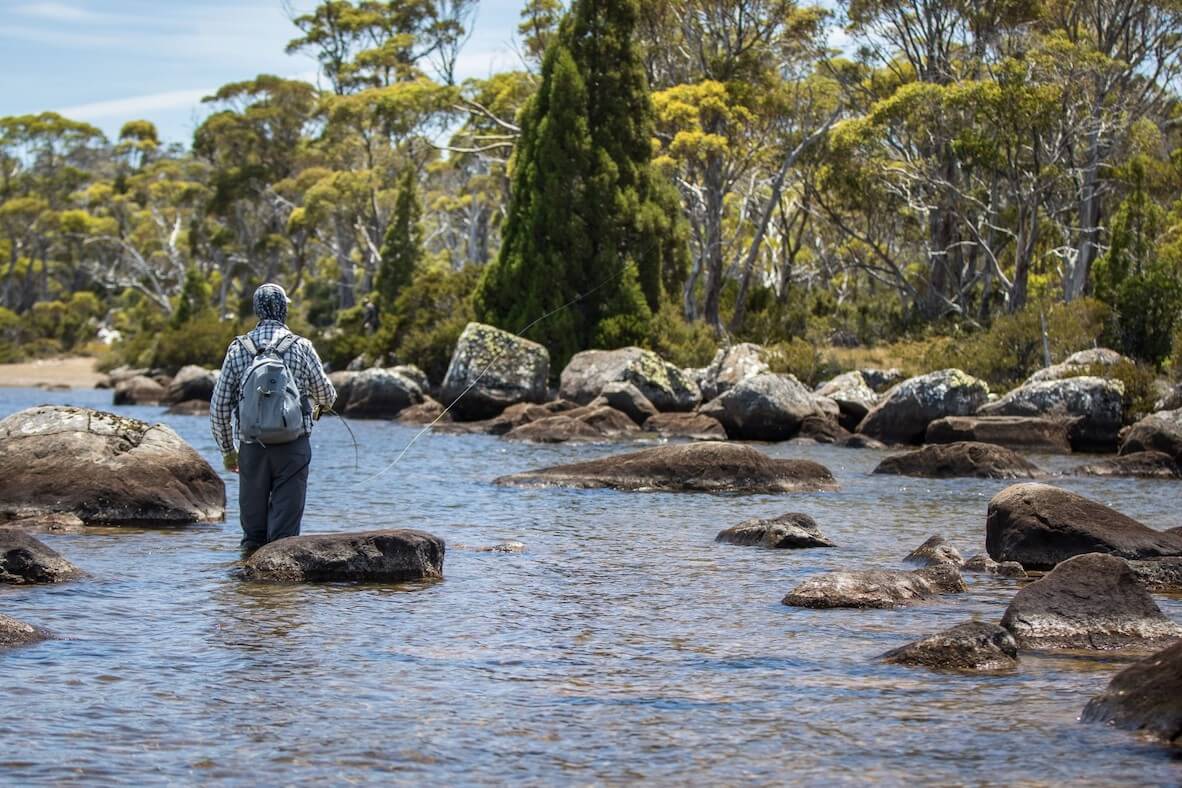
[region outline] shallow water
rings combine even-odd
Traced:
[[[1016,674],[960,677],[879,663],[876,655],[971,617],[996,622],[1017,586],[1013,580],[968,574],[969,593],[898,611],[812,611],[784,607],[779,600],[803,577],[830,569],[894,565],[933,532],[943,533],[967,556],[983,550],[985,505],[1007,483],[976,480],[931,481],[869,475],[881,452],[783,444],[764,448],[774,456],[810,458],[829,465],[843,486],[839,493],[738,496],[499,488],[489,482],[502,473],[618,452],[621,446],[522,446],[483,436],[424,435],[395,470],[372,482],[365,478],[392,459],[416,431],[393,423],[353,422],[364,467],[356,472],[351,441],[341,424],[325,419],[313,435],[314,459],[305,532],[415,526],[449,542],[443,582],[385,587],[249,585],[232,577],[237,558],[236,479],[227,474],[230,510],[226,524],[157,531],[126,530],[40,537],[92,575],[82,581],[50,587],[0,587],[0,612],[52,629],[61,639],[0,654],[6,698],[0,706],[0,781],[113,783],[270,782],[586,783],[643,780],[666,783],[1182,783],[1182,755],[1123,732],[1077,722],[1082,707],[1128,659],[1025,656]],[[716,532],[745,518],[806,511],[840,547],[832,550],[772,551],[714,544]],[[1058,482],[1160,528],[1179,525],[1177,483],[1068,478]],[[168,423],[214,462],[217,456],[204,418],[163,416],[160,408],[109,408],[110,392],[0,389],[0,416],[42,402],[88,405]],[[525,554],[479,553],[458,546],[524,541]],[[1067,469],[1080,458],[1039,456],[1044,468]],[[1182,622],[1182,600],[1158,597],[1163,610]]]

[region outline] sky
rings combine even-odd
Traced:
[[[285,55],[285,44],[297,34],[288,14],[311,10],[316,0],[0,0],[0,116],[28,114],[51,110],[98,127],[113,140],[125,121],[144,118],[156,124],[163,140],[188,145],[206,110],[200,100],[222,85],[266,73],[316,81],[316,62],[308,54]],[[457,77],[482,77],[519,65],[515,44],[515,30],[523,0],[480,0],[471,36],[459,59]]]

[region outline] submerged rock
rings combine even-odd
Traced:
[[[682,438],[701,441],[718,441],[727,439],[726,431],[716,419],[700,413],[664,413],[654,415],[645,421],[643,426],[644,432],[653,433],[664,438]]]
[[[473,322],[468,324],[458,340],[440,389],[441,401],[451,403],[463,395],[453,406],[452,413],[458,421],[470,421],[491,418],[513,404],[525,402],[540,403],[547,399],[547,381],[550,361],[548,351],[542,345],[488,325]]]
[[[1144,451],[1119,456],[1077,467],[1073,472],[1079,475],[1165,479],[1182,479],[1182,470],[1171,456],[1158,451]]]
[[[83,408],[60,406],[42,406],[18,412],[0,422],[0,518],[71,512],[86,522],[125,525],[147,525],[221,520],[225,509],[225,487],[220,475],[188,444],[169,427]]]
[[[0,527],[13,528],[21,530],[27,533],[80,533],[86,530],[85,523],[75,515],[67,513],[48,513],[22,517],[4,522]]]
[[[491,553],[520,554],[526,552],[526,544],[515,541],[508,541],[490,545],[475,546],[462,544],[455,544],[452,549],[483,553]]]
[[[764,373],[743,380],[718,397],[701,407],[700,412],[719,421],[730,438],[740,440],[783,441],[796,436],[806,418],[818,414],[818,406],[812,393],[792,376]]]
[[[1033,478],[1042,475],[1041,470],[1016,452],[1001,446],[985,443],[959,442],[925,446],[916,450],[885,458],[873,472],[877,474],[893,474],[931,478],[949,478],[968,477],[1002,479]]]
[[[588,404],[601,394],[608,383],[629,382],[660,411],[691,411],[701,402],[701,395],[696,383],[677,367],[665,361],[653,352],[636,347],[628,347],[615,350],[589,350],[575,354],[561,374],[559,396],[582,405]]]
[[[965,562],[958,550],[941,535],[937,534],[930,537],[922,544],[904,558],[904,562],[920,564],[926,566],[941,564],[949,564],[959,568]]]
[[[1120,455],[1133,454],[1148,451],[1156,451],[1164,453],[1171,457],[1177,462],[1182,462],[1182,409],[1181,410],[1159,411],[1141,419],[1121,433],[1121,443],[1119,449]]]
[[[444,541],[425,532],[407,529],[394,529],[367,532],[305,535],[281,539],[261,547],[246,560],[243,569],[243,577],[248,580],[266,582],[344,582],[387,583],[442,578],[445,550]]]
[[[1140,732],[1171,744],[1182,744],[1182,641],[1160,651],[1122,670],[1110,682],[1104,692],[1092,699],[1083,710],[1082,721],[1093,723],[1108,723],[1120,729]]]
[[[787,513],[774,518],[762,519],[751,519],[721,531],[716,538],[717,542],[748,546],[759,546],[777,549],[797,549],[819,547],[834,547],[834,543],[823,536],[815,520],[806,514],[800,513]]]
[[[989,394],[988,387],[984,382],[957,369],[946,369],[906,380],[891,389],[869,413],[859,426],[859,432],[887,443],[919,443],[923,438],[930,423],[943,417],[970,415],[986,402]]]
[[[1017,561],[1028,569],[1048,569],[1074,556],[1090,553],[1108,553],[1128,559],[1143,559],[1163,556],[1182,555],[1182,536],[1154,530],[1104,505],[1068,491],[1041,483],[1024,483],[1011,486],[997,494],[989,503],[986,528],[986,548],[989,555],[996,561]]]
[[[661,446],[631,453],[504,476],[495,480],[496,484],[512,486],[565,486],[585,488],[611,488],[625,490],[642,490],[769,493],[833,490],[838,486],[829,470],[820,464],[808,461],[772,459],[751,447],[728,443],[692,443]]]
[[[10,527],[0,527],[0,583],[25,585],[62,582],[79,576],[82,572],[59,554],[21,529]]]
[[[1018,665],[1017,645],[1013,637],[1006,629],[993,624],[971,621],[960,624],[942,632],[927,636],[917,641],[883,654],[881,658],[886,662],[953,671],[995,671],[1013,669]]]
[[[1091,449],[1110,450],[1115,447],[1122,424],[1124,387],[1121,381],[1095,377],[1077,377],[1066,379],[1029,383],[1011,391],[999,399],[980,408],[979,416],[1012,416],[1074,418],[1071,436],[1073,449]]]
[[[165,412],[170,415],[207,416],[210,414],[210,402],[203,400],[187,400],[170,406]]]
[[[50,633],[42,629],[30,625],[2,614],[0,614],[0,650],[18,646],[30,644],[46,640],[51,637]]]
[[[1070,432],[1075,419],[1014,416],[954,416],[938,419],[928,425],[924,441],[928,444],[943,444],[967,441],[994,444],[1013,449],[1066,453],[1071,451]]]
[[[887,570],[862,570],[840,571],[810,577],[793,589],[783,600],[784,605],[808,608],[894,608],[925,600],[943,593],[959,593],[967,590],[957,568],[949,564],[940,564],[913,571]]]
[[[141,375],[121,381],[114,386],[113,404],[117,406],[126,405],[158,405],[166,400],[166,389],[161,384],[149,377]]]
[[[887,448],[886,444],[868,436],[859,433],[855,433],[842,440],[837,442],[837,445],[847,448],[864,449],[873,449],[882,450]]]
[[[1011,561],[997,562],[983,554],[977,554],[966,560],[962,567],[962,571],[993,574],[1005,577],[1024,578],[1028,576],[1021,564]]]
[[[1152,645],[1182,637],[1182,628],[1164,615],[1125,561],[1110,555],[1092,553],[1075,557],[1061,563],[1046,576],[1020,589],[1005,611],[1001,624],[1011,632],[1021,648],[1058,649],[1096,649],[1105,650]]]
[[[553,414],[527,422],[510,430],[504,437],[508,440],[527,441],[541,443],[556,443],[572,441],[599,441],[615,439],[639,431],[639,427],[626,415],[610,407],[593,405],[561,413]]]

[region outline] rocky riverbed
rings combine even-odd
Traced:
[[[426,434],[397,468],[371,481],[419,429],[387,421],[355,422],[361,469],[345,428],[328,418],[317,428],[306,531],[335,533],[410,528],[441,537],[449,546],[443,580],[354,586],[247,582],[238,577],[236,478],[225,473],[228,522],[157,528],[66,525],[37,532],[35,537],[86,573],[63,583],[0,586],[0,613],[38,628],[32,643],[0,652],[13,702],[0,706],[0,738],[10,757],[0,773],[17,783],[51,779],[67,756],[78,779],[216,780],[263,772],[280,781],[416,779],[453,782],[782,781],[788,773],[799,782],[896,781],[931,783],[999,781],[1178,783],[1182,768],[1168,748],[1106,725],[1079,723],[1084,706],[1144,652],[1021,650],[1013,666],[1005,637],[986,627],[948,632],[970,620],[996,625],[1027,580],[965,569],[964,590],[886,609],[802,608],[779,604],[793,589],[828,572],[917,569],[903,558],[936,533],[966,557],[985,553],[988,504],[1014,480],[921,478],[871,473],[890,452],[798,443],[752,444],[771,459],[813,461],[831,470],[839,491],[721,494],[495,486],[497,476],[608,457],[643,446],[602,443],[536,444],[477,434]],[[1024,454],[1049,476],[1039,479],[1110,507],[1157,531],[1178,525],[1175,481],[1065,475],[1082,461],[1062,454]],[[780,549],[715,542],[720,531],[753,519],[777,518],[788,512],[805,513],[834,547]],[[167,424],[207,458],[216,458],[204,417],[165,415],[162,407],[114,407],[118,413]],[[0,416],[46,401],[110,409],[111,392],[0,391]],[[1182,623],[1182,597],[1153,593],[1163,615]],[[883,654],[924,641],[919,657],[884,662]],[[962,669],[942,671],[947,640]]]

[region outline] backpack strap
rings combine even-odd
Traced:
[[[290,333],[279,338],[272,343],[271,350],[275,353],[281,355],[286,352],[294,345],[298,338],[295,334]]]
[[[259,349],[253,340],[247,335],[243,335],[236,338],[240,344],[248,353],[253,358],[259,354]]]

